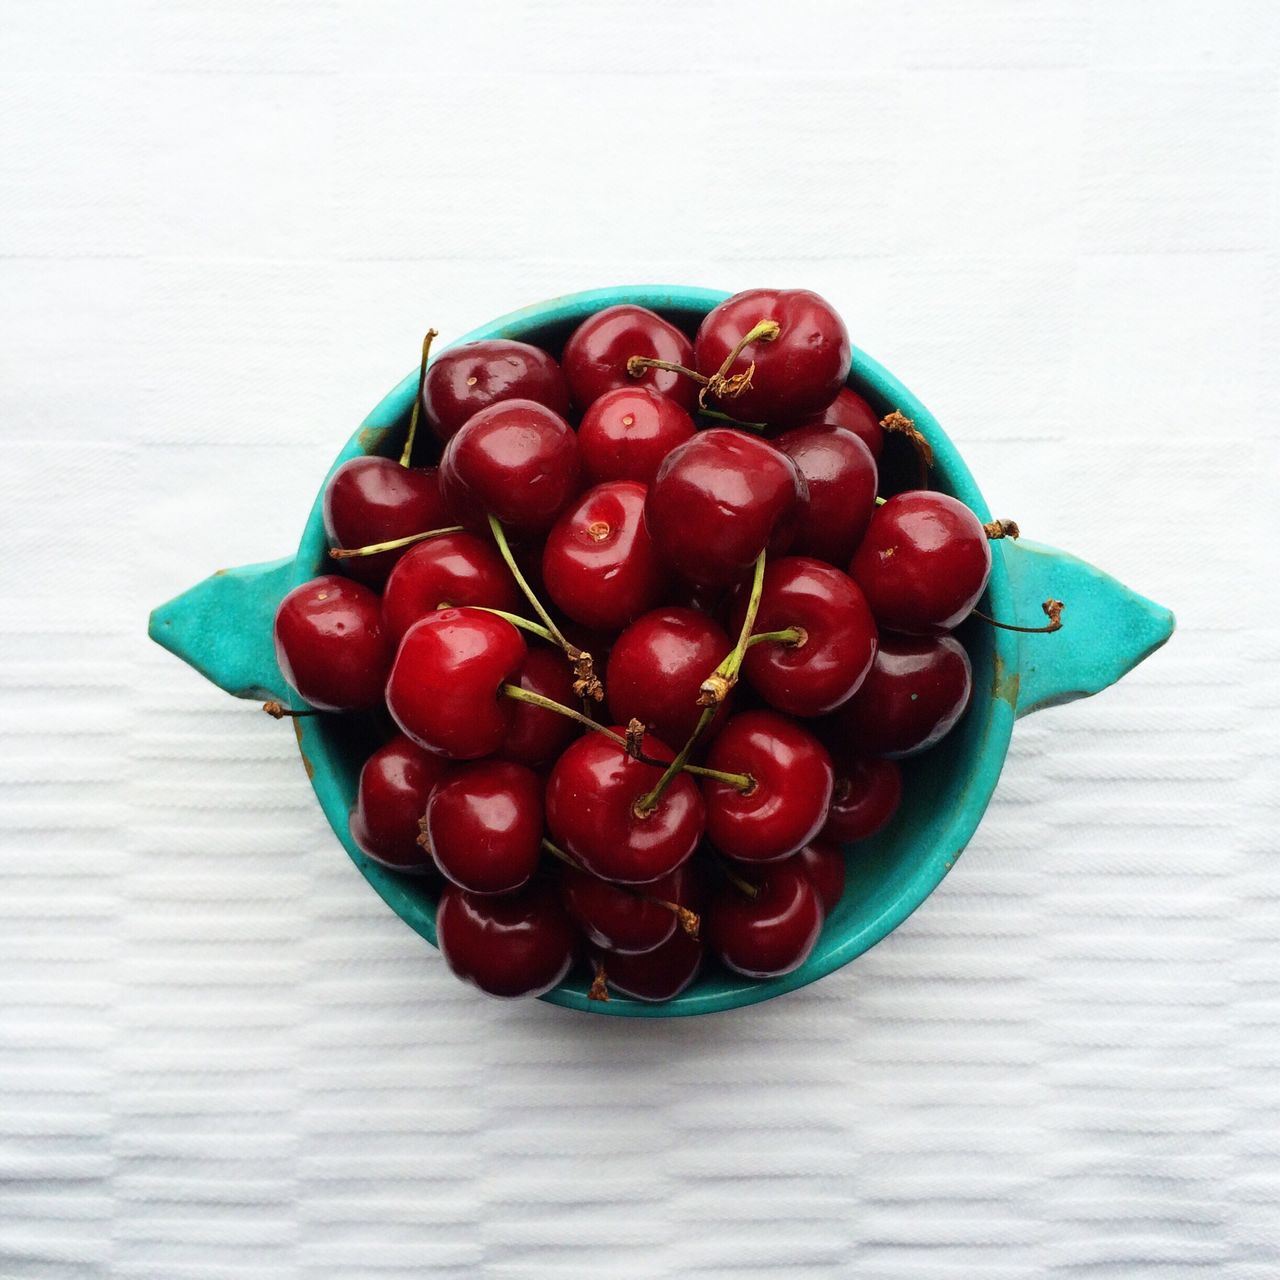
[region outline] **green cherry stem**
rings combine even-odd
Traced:
[[[497,608],[476,605],[468,607],[500,617],[517,628],[537,636],[553,644],[559,644],[555,636],[546,628],[530,620]],[[446,603],[437,607],[450,607]]]
[[[698,412],[704,417],[725,423],[744,430],[761,431],[767,430],[769,424],[765,422],[753,422],[741,420],[719,411],[701,407]]]
[[[372,544],[357,548],[348,548],[334,547],[329,549],[329,556],[336,560],[343,560],[352,558],[369,556],[410,546],[423,541],[463,531],[463,525],[453,525],[423,532],[380,543]]]
[[[412,409],[410,424],[403,450],[399,461],[402,467],[409,468],[417,431],[430,350],[433,339],[438,336],[438,331],[431,327],[425,335],[422,346],[417,392]]]
[[[808,641],[808,632],[802,627],[794,626],[783,629],[767,632],[761,632],[751,635],[748,641],[748,648],[761,643],[777,643],[793,648],[801,648]]]

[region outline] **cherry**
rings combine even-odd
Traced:
[[[851,697],[869,672],[877,647],[877,628],[860,590],[844,573],[821,561],[805,557],[788,557],[768,562],[752,639],[742,666],[743,674],[762,697],[778,710],[809,718],[832,710]],[[741,593],[730,619],[733,631],[743,626],[747,605],[746,592]]]
[[[774,424],[792,423],[831,404],[850,373],[852,349],[845,325],[833,308],[816,294],[806,290],[751,289],[739,293],[719,304],[703,320],[694,342],[697,373],[714,380],[732,354],[760,321],[775,321],[778,329],[775,337],[750,341],[724,372],[731,376],[745,373],[753,362],[755,367],[750,383],[725,402],[735,418]]]
[[[670,874],[645,885],[641,891],[613,884],[578,868],[564,867],[560,884],[562,900],[568,913],[592,944],[615,953],[633,954],[651,950],[666,942],[682,924],[672,906],[687,907],[692,894],[692,870],[687,863]]]
[[[704,918],[708,945],[728,968],[758,980],[794,972],[809,957],[821,931],[824,918],[822,902],[814,882],[798,859],[789,859],[768,868],[758,875],[755,896],[749,896],[734,884],[726,884],[712,899]]]
[[[807,484],[810,499],[801,517],[792,549],[798,553],[814,556],[845,568],[867,530],[876,509],[875,501],[878,479],[876,463],[864,442],[850,431],[828,425],[809,425],[792,429],[777,438],[774,444],[792,458]]]
[[[637,807],[662,777],[663,769],[633,758],[603,734],[589,733],[571,744],[552,768],[546,792],[546,819],[553,838],[577,861],[597,876],[623,883],[638,884],[655,880],[677,868],[691,856],[702,834],[705,816],[703,799],[692,779],[683,772],[672,779],[654,811],[640,817]],[[643,751],[651,758],[670,762],[675,754],[660,741],[646,735]]]
[[[969,659],[962,645],[951,636],[921,637],[883,635],[873,667],[857,694],[833,716],[833,724],[851,749],[867,754],[902,758],[919,753],[936,744],[951,730],[968,706],[972,691],[972,674]]]
[[[835,783],[831,806],[819,839],[841,844],[867,839],[881,831],[895,815],[901,801],[902,789],[901,768],[895,761],[850,753],[837,753],[836,758]]]
[[[532,400],[509,400],[481,409],[450,438],[440,462],[440,487],[448,509],[458,522],[477,532],[488,531],[488,513],[521,535],[544,534],[577,491],[580,471],[576,436],[562,416]]]
[[[792,460],[769,443],[731,428],[713,428],[698,434],[668,454],[649,490],[645,508],[645,521],[659,553],[684,577],[703,586],[727,585],[744,575],[767,546],[771,552],[784,552],[793,537],[807,498],[807,486]]]
[[[322,711],[356,711],[379,704],[394,650],[381,622],[379,597],[366,586],[335,575],[322,575],[291,590],[280,603],[273,623],[276,660],[286,681],[310,706]]]
[[[517,399],[537,402],[563,417],[569,413],[568,387],[558,364],[546,351],[525,343],[507,339],[489,339],[464,344],[441,353],[427,369],[422,389],[422,408],[435,435],[445,442],[477,412],[499,402]]]
[[[987,534],[977,516],[964,504],[946,494],[916,489],[893,496],[874,514],[867,533],[852,560],[850,572],[862,588],[879,624],[888,629],[909,634],[933,634],[953,628],[966,618],[984,592],[993,562]]]
[[[631,481],[611,481],[593,487],[562,513],[546,538],[542,561],[542,578],[550,598],[567,616],[587,627],[603,631],[616,631],[658,602],[664,591],[665,577],[644,522],[646,485]]]
[[[823,907],[824,915],[829,916],[841,901],[845,885],[846,869],[844,854],[838,846],[815,840],[802,848],[795,857],[816,888]]]
[[[498,752],[504,758],[533,767],[547,764],[556,757],[579,731],[573,721],[557,713],[522,702],[514,702],[509,728]],[[529,649],[524,662],[511,683],[521,689],[540,695],[564,706],[571,706],[576,701],[573,673],[562,651],[535,646]]]
[[[435,872],[432,860],[418,843],[419,825],[432,790],[450,766],[443,760],[423,750],[404,735],[398,735],[375,751],[366,761],[359,775],[356,801],[348,818],[352,838],[367,856],[396,871],[412,873]]]
[[[697,386],[683,374],[660,368],[647,368],[639,378],[627,372],[627,361],[635,355],[689,367],[693,362],[693,345],[679,329],[648,309],[626,303],[604,309],[585,319],[568,339],[560,359],[574,401],[581,410],[616,388],[643,386],[670,397],[690,412],[696,403]]]
[[[387,706],[402,731],[425,749],[455,759],[473,759],[497,751],[511,731],[513,701],[500,696],[500,686],[513,678],[527,658],[526,645],[519,631],[504,619],[481,610],[464,608],[439,610],[415,623],[405,634],[386,685]]]
[[[507,893],[522,887],[535,872],[540,858],[543,823],[543,784],[537,775],[528,767],[507,761],[485,760],[455,768],[436,785],[427,804],[423,828],[437,866],[449,880],[472,893]]]
[[[666,607],[647,613],[624,630],[613,646],[606,672],[606,698],[611,716],[622,724],[637,718],[663,741],[684,743],[694,731],[703,709],[698,703],[701,684],[733,647],[725,631],[710,617],[692,608]],[[703,731],[709,738],[722,721],[723,713]]]
[[[868,448],[878,463],[884,450],[885,432],[881,424],[881,416],[860,394],[844,386],[830,405],[804,421],[803,426],[825,425],[844,429],[858,436]]]
[[[512,895],[476,895],[449,884],[441,896],[436,920],[438,947],[453,974],[491,995],[507,998],[542,995],[558,984],[571,968],[577,949],[577,936],[551,882],[535,881]]]
[[[347,549],[369,546],[445,526],[449,523],[436,467],[408,468],[387,457],[361,456],[345,461],[329,479],[324,494],[323,511],[326,536],[331,546]],[[404,548],[342,560],[343,573],[379,590],[400,557],[405,554]]]
[[[642,953],[627,954],[604,951],[597,953],[597,961],[603,967],[608,985],[624,996],[652,1003],[670,1001],[690,986],[698,974],[703,959],[703,946],[681,929],[676,929],[668,940],[656,948]]]
[[[715,770],[750,776],[755,785],[745,792],[727,783],[708,778],[703,783],[708,838],[719,851],[730,857],[751,862],[772,862],[793,854],[817,834],[825,820],[832,795],[834,776],[831,758],[818,740],[800,725],[772,711],[746,711],[730,718],[712,745],[706,764]]]
[[[462,532],[444,535],[412,547],[392,571],[383,593],[382,616],[388,633],[397,644],[413,623],[443,606],[483,606],[515,613],[523,601],[512,575],[493,545],[471,534]]]
[[[675,446],[692,437],[695,432],[694,420],[675,400],[643,386],[636,385],[608,391],[586,409],[578,428],[578,438],[583,468],[590,481],[632,480],[647,484],[652,482],[662,461]]]

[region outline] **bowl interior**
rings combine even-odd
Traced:
[[[959,633],[974,663],[974,701],[961,723],[936,749],[904,764],[904,799],[898,816],[880,836],[847,850],[848,886],[809,960],[796,972],[768,982],[752,982],[709,964],[692,989],[665,1005],[649,1005],[615,996],[606,1004],[586,1000],[587,977],[577,972],[544,999],[564,1006],[612,1015],[669,1016],[717,1011],[762,1000],[807,984],[845,964],[884,937],[924,901],[959,856],[985,810],[1006,754],[1014,713],[997,673],[1017,671],[1017,642],[1012,634],[971,623]],[[389,719],[380,717],[322,717],[294,722],[311,780],[332,827],[357,866],[393,910],[426,939],[435,943],[435,900],[419,881],[384,869],[364,856],[350,839],[347,821],[363,759],[392,732]],[[727,294],[654,285],[588,291],[514,312],[460,338],[459,343],[490,337],[518,338],[545,347],[556,355],[577,322],[605,306],[629,301],[653,308],[692,335],[704,314]],[[855,348],[850,384],[884,413],[897,408],[915,420],[935,449],[932,485],[959,498],[986,520],[991,516],[967,468],[926,408],[875,361]],[[334,463],[334,468],[358,453],[399,453],[416,389],[416,370],[377,406]],[[321,506],[322,486],[302,537],[297,560],[298,580],[329,570]],[[984,609],[998,617],[1013,614],[1001,545],[997,541]],[[892,486],[893,460],[884,470]],[[910,486],[909,470],[897,488]]]

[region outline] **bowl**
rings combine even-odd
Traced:
[[[904,764],[904,803],[888,829],[849,854],[846,892],[805,965],[784,977],[757,983],[717,968],[707,969],[692,988],[670,1003],[654,1005],[614,996],[607,1003],[587,1000],[588,979],[577,974],[542,998],[563,1007],[612,1016],[667,1017],[711,1013],[763,1001],[806,985],[842,967],[877,943],[917,909],[955,864],[982,818],[1000,775],[1016,717],[1101,691],[1162,645],[1173,632],[1173,614],[1073,556],[1026,540],[993,542],[993,567],[982,609],[990,615],[1035,627],[1044,622],[1040,603],[1053,596],[1066,602],[1063,628],[1054,634],[1023,635],[970,622],[961,633],[974,668],[974,696],[964,719],[936,749]],[[219,572],[153,612],[150,636],[234,696],[299,704],[281,677],[273,652],[272,623],[279,600],[297,584],[331,569],[321,513],[325,476],[293,556]],[[368,724],[345,717],[320,716],[293,721],[304,768],[333,830],[357,867],[391,909],[426,940],[435,944],[435,903],[419,880],[385,869],[365,856],[352,841],[347,825],[361,763],[375,744]],[[521,339],[557,352],[581,319],[606,306],[630,302],[655,310],[691,334],[725,292],[667,286],[622,286],[567,295],[513,312],[458,338],[458,343],[496,337]],[[991,518],[982,494],[959,453],[928,410],[904,385],[868,355],[855,348],[849,384],[885,413],[896,408],[914,420],[934,449],[933,485],[968,504],[985,521]],[[416,369],[378,403],[338,455],[331,470],[360,453],[399,453],[417,386]]]

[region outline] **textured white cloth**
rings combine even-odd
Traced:
[[[0,584],[0,1276],[17,1280],[281,1280],[481,1275],[522,1278],[824,1276],[881,1280],[1202,1275],[1257,1280],[1280,1275],[1280,920],[1275,492],[1280,381],[1280,23],[1274,3],[1038,0],[656,4],[283,0],[190,4],[3,1],[0,106]],[[284,727],[223,696],[144,638],[147,610],[213,570],[290,551],[325,467],[360,418],[411,366],[425,325],[449,335],[542,296],[622,281],[810,285],[834,300],[862,345],[920,393],[962,448],[995,510],[1177,610],[1181,628],[1169,647],[1104,696],[1020,722],[994,805],[953,875],[910,922],[851,969],[780,1001],[710,1019],[641,1023],[480,1000],[381,905],[329,835]]]

